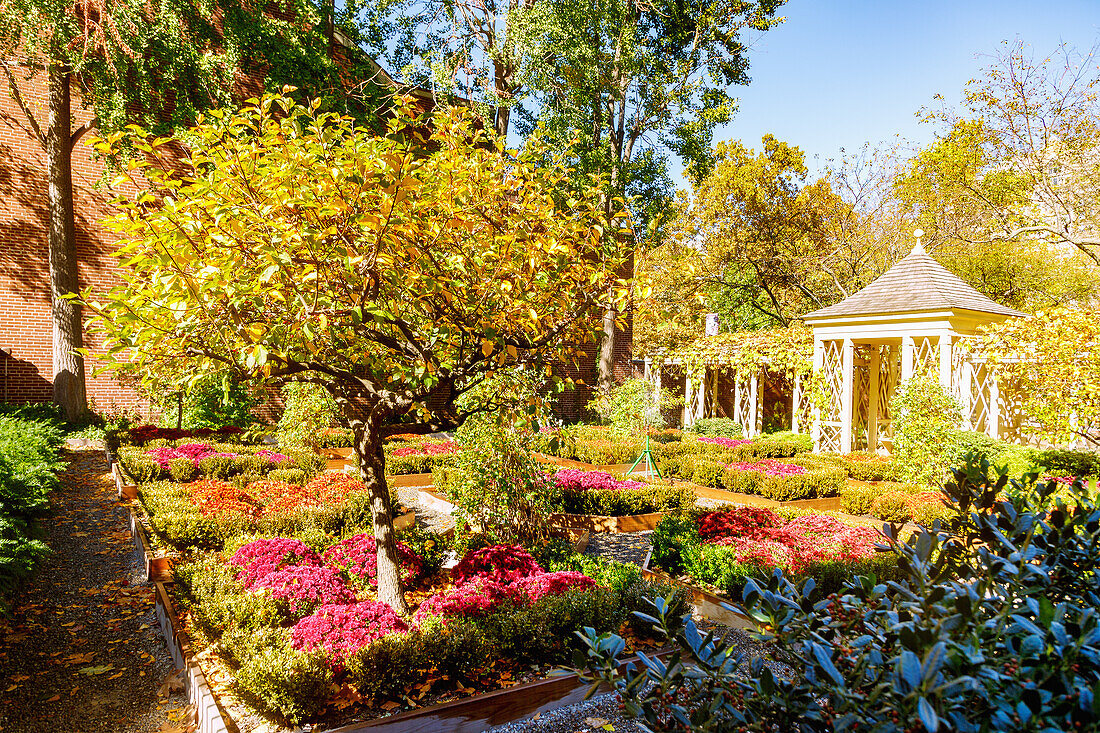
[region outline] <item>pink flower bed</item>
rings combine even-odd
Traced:
[[[737,561],[742,563],[786,568],[800,574],[811,563],[824,561],[856,561],[870,558],[876,553],[875,546],[883,541],[882,533],[867,527],[851,527],[828,515],[812,514],[785,521],[771,510],[747,507],[739,507],[728,510],[703,514],[699,520],[700,536],[707,542],[735,547]]]
[[[355,601],[355,595],[345,582],[339,571],[331,567],[312,565],[290,565],[267,574],[256,582],[254,589],[258,590],[263,589],[270,590],[273,598],[287,604],[291,612],[295,614],[310,613],[316,606],[351,603]]]
[[[503,584],[544,572],[530,553],[520,547],[511,545],[496,545],[470,552],[452,569],[452,577],[458,586],[476,578],[481,578]]]
[[[400,619],[389,605],[381,602],[364,601],[356,603],[321,605],[310,615],[299,620],[292,629],[291,642],[293,648],[308,651],[321,648],[335,661],[339,663],[374,641],[392,633],[401,633],[408,630],[408,625]]]
[[[265,449],[260,449],[255,452],[255,455],[259,457],[265,458],[271,463],[282,463],[288,460],[288,456],[281,453]]]
[[[145,452],[165,470],[169,469],[169,461],[179,458],[186,458],[191,460],[197,468],[201,460],[215,456],[222,456],[230,458],[237,458],[240,454],[217,452],[210,445],[203,443],[189,443],[173,448],[167,447],[150,449]],[[256,451],[255,455],[267,459],[270,463],[277,464],[289,460],[286,455],[272,451],[263,449]]]
[[[802,475],[808,472],[805,467],[781,462],[773,459],[762,459],[754,463],[750,462],[736,462],[724,465],[732,470],[757,472],[769,477],[781,477]]]
[[[417,445],[401,447],[394,450],[392,455],[396,457],[417,456],[426,456],[449,455],[454,454],[457,450],[457,444],[453,441],[448,440],[440,442],[428,442]]]
[[[340,569],[372,586],[377,586],[377,568],[376,541],[373,536],[363,533],[347,538],[325,550],[323,557],[326,564]],[[398,542],[397,546],[400,564],[404,572],[403,580],[408,583],[418,577],[423,570],[423,563],[419,556],[403,543]]]
[[[254,588],[258,582],[270,574],[289,565],[307,565],[320,566],[321,558],[313,549],[296,539],[274,538],[256,540],[240,547],[229,560],[229,564],[239,569],[237,578],[247,590]]]
[[[519,591],[510,585],[476,577],[471,580],[444,592],[431,596],[420,605],[414,617],[417,622],[429,616],[477,616],[486,614],[509,602],[515,602],[521,599]]]
[[[718,445],[729,448],[751,443],[751,440],[741,439],[736,439],[724,437],[715,437],[699,436],[698,441]]]
[[[565,491],[611,490],[633,490],[646,488],[646,484],[638,481],[617,479],[609,473],[582,470],[578,469],[559,469],[553,479]]]

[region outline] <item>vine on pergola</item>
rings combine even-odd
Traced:
[[[679,363],[689,378],[700,379],[707,368],[718,369],[737,380],[748,379],[765,370],[774,373],[781,373],[791,380],[812,374],[813,344],[813,331],[801,325],[793,325],[786,328],[726,333],[700,337],[691,344],[659,356],[669,362]]]

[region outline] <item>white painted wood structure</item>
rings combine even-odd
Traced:
[[[1001,436],[1009,414],[995,382],[982,363],[970,359],[958,348],[962,339],[973,337],[981,325],[1024,314],[990,300],[944,268],[923,250],[919,238],[911,253],[871,284],[838,304],[812,312],[802,318],[814,331],[814,373],[822,376],[825,392],[825,409],[813,408],[812,431],[815,451],[850,452],[854,450],[887,451],[891,441],[890,399],[898,385],[916,374],[936,374],[944,388],[956,396],[963,408],[963,429],[979,430],[995,437]]]

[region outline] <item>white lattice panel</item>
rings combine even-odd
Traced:
[[[970,373],[967,388],[969,392],[969,412],[968,419],[971,429],[980,432],[986,432],[990,411],[991,387],[992,375],[984,363],[975,363]]]
[[[914,361],[913,365],[914,375],[934,375],[938,373],[939,364],[938,341],[928,336],[915,338]]]
[[[841,418],[843,386],[843,367],[841,342],[833,340],[824,342],[823,376],[825,385],[826,401],[825,410],[821,417],[823,422],[839,422]]]

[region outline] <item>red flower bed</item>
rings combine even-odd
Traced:
[[[722,537],[748,535],[756,533],[760,528],[781,526],[783,520],[774,512],[770,509],[754,507],[737,507],[727,510],[709,512],[701,516],[698,521],[699,533],[701,538],[706,541]]]
[[[596,582],[587,576],[575,571],[558,571],[560,572],[543,573],[528,577],[518,579],[511,584],[512,588],[521,592],[531,603],[544,597],[560,595],[571,590],[585,590],[596,586]]]
[[[152,425],[142,425],[128,430],[129,440],[136,445],[143,445],[150,440],[159,439],[176,440],[184,438],[205,437],[216,435],[222,436],[239,434],[243,432],[241,428],[233,426],[224,426],[215,430],[211,428],[203,428],[187,430],[183,429],[163,428]]]
[[[296,539],[278,538],[267,539],[265,538],[242,545],[229,560],[230,564],[239,568],[238,579],[246,589],[252,589],[258,582],[269,574],[289,565],[321,565],[321,558],[313,549]]]
[[[496,545],[469,552],[463,558],[452,570],[452,576],[456,584],[462,584],[475,578],[482,578],[499,583],[507,584],[516,580],[544,572],[530,553],[520,547],[512,545]]]
[[[513,603],[526,600],[525,594],[514,586],[497,582],[481,577],[476,577],[471,580],[442,593],[430,597],[421,604],[414,617],[414,621],[418,622],[428,616],[477,616],[486,614],[509,602]]]
[[[853,561],[867,559],[874,555],[876,545],[884,539],[879,531],[865,527],[851,527],[830,516],[819,514],[806,515],[785,521],[769,510],[743,507],[730,510],[707,513],[699,519],[700,535],[705,541],[735,547],[737,562],[762,566],[783,567],[800,574],[812,563],[826,561]]]
[[[347,538],[325,550],[322,557],[326,563],[342,570],[354,577],[366,582],[372,587],[377,586],[377,568],[376,541],[374,537],[364,533]],[[423,562],[419,556],[403,543],[397,542],[400,565],[404,571],[403,580],[408,583],[417,578],[423,570]]]
[[[408,625],[400,619],[388,604],[370,601],[356,603],[325,605],[319,607],[309,616],[303,618],[296,623],[292,631],[291,642],[293,648],[308,651],[319,648],[324,650],[338,664],[372,642],[389,634],[408,631]]]
[[[179,458],[185,458],[192,461],[197,468],[201,460],[214,456],[222,456],[232,458],[238,457],[237,453],[226,453],[215,451],[210,445],[201,443],[192,443],[173,448],[166,447],[150,449],[145,453],[159,464],[163,470],[168,470],[170,461]]]
[[[350,493],[367,491],[364,484],[347,473],[338,471],[327,471],[320,474],[305,485],[309,494],[315,496],[324,504],[336,504],[345,500]]]
[[[295,614],[310,613],[316,606],[349,603],[355,602],[355,595],[345,582],[339,571],[330,567],[314,565],[294,565],[281,568],[270,573],[258,580],[254,586],[256,590],[266,589],[271,591],[273,598],[288,605],[291,612]]]
[[[453,441],[448,440],[440,442],[427,442],[417,445],[405,446],[398,448],[393,451],[392,455],[396,457],[450,455],[457,452],[457,444]]]
[[[729,448],[751,443],[751,440],[741,439],[736,439],[724,437],[715,437],[701,436],[696,439],[701,442],[718,445]]]

